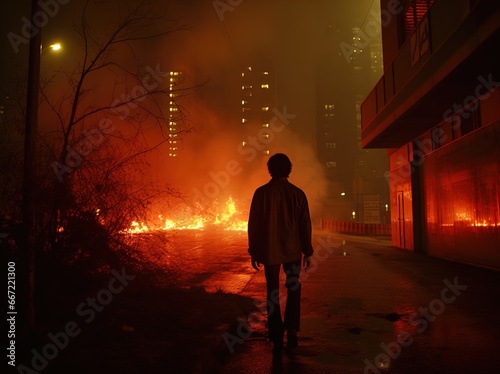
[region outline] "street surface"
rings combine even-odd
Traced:
[[[247,233],[239,231],[223,231],[182,230],[175,232],[171,238],[171,244],[168,249],[172,256],[176,257],[176,263],[179,280],[182,286],[191,287],[203,287],[209,292],[223,291],[229,293],[240,294],[255,273],[250,265],[250,261],[247,251]]]
[[[498,355],[500,328],[500,273],[488,270],[445,261],[389,247],[391,242],[371,238],[316,232],[313,241],[317,256],[309,272],[302,274],[302,325],[299,334],[299,348],[273,359],[272,346],[266,339],[265,314],[257,312],[249,317],[250,334],[240,328],[241,340],[228,345],[228,358],[221,372],[226,373],[492,373],[500,373],[500,359]],[[265,300],[264,271],[255,272],[251,267],[247,251],[246,233],[234,232],[207,233],[201,232],[179,232],[176,242],[184,273],[183,282],[191,286],[202,286],[211,292],[221,290],[252,297],[260,304]]]

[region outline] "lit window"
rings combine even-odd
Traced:
[[[241,145],[244,146],[248,143],[244,142],[246,141],[242,141]]]
[[[262,73],[265,75],[267,75],[270,74],[266,71]]]
[[[261,137],[265,138],[269,138],[270,136],[270,135],[266,133],[261,135],[263,136]]]
[[[241,73],[243,74],[240,76],[244,77],[245,75],[245,73]]]
[[[247,119],[243,118],[242,119],[242,123],[246,123],[247,121]]]
[[[262,83],[261,88],[265,89],[269,89],[269,85],[267,84],[263,84]]]
[[[267,112],[269,109],[269,107],[262,107],[262,111],[265,112]]]
[[[262,123],[262,127],[267,128],[269,128],[269,124],[267,123],[263,124]]]
[[[330,162],[326,162],[327,169],[328,168],[335,168],[337,166],[335,161],[328,161]]]
[[[265,150],[264,149],[263,154],[268,155],[270,154],[270,151],[269,150]]]
[[[247,67],[248,71],[252,71],[252,67],[248,67],[248,69]]]
[[[246,100],[242,100],[242,105],[244,105],[248,103]]]

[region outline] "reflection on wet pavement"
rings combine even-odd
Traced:
[[[209,292],[215,292],[219,291],[238,294],[245,288],[255,272],[251,267],[247,251],[247,239],[246,232],[189,230],[176,232],[169,250],[177,258],[182,270],[178,275],[181,286],[192,287],[203,287]]]
[[[500,365],[496,360],[495,346],[500,327],[500,291],[493,284],[500,284],[500,274],[464,265],[451,263],[395,249],[370,238],[349,237],[335,240],[343,244],[331,251],[331,255],[318,262],[316,271],[303,278],[302,323],[299,335],[299,348],[291,352],[286,352],[277,360],[272,359],[271,346],[267,341],[246,339],[230,357],[222,373],[240,372],[245,373],[365,373],[369,374],[390,373],[475,373],[498,372]],[[243,293],[262,300],[264,286],[263,279],[255,276]],[[258,327],[259,335],[266,335],[265,324]],[[452,285],[468,288],[461,291]]]
[[[481,373],[500,372],[496,349],[500,328],[500,274],[391,248],[388,243],[369,238],[333,234],[314,237],[333,245],[328,251],[323,250],[313,269],[307,273],[302,273],[302,323],[299,335],[299,348],[273,359],[271,352],[272,346],[267,340],[265,309],[251,316],[241,316],[248,321],[251,333],[235,346],[236,352],[229,356],[221,373],[365,373],[369,374],[392,373]],[[178,264],[177,279],[185,287],[203,287],[210,292],[223,291],[253,297],[260,306],[265,299],[265,281],[263,271],[256,272],[252,269],[247,251],[247,238],[245,232],[177,232],[168,251]]]

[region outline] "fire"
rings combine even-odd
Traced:
[[[141,223],[136,221],[132,221],[131,226],[131,228],[127,230],[127,233],[134,234],[145,232],[149,231],[149,228],[143,223]]]
[[[247,231],[247,222],[235,219],[235,215],[237,215],[236,205],[231,196],[230,196],[228,200],[225,205],[225,208],[221,214],[217,214],[215,219],[214,224],[220,227],[224,227],[226,231],[228,230]]]
[[[159,223],[157,224],[133,221],[130,228],[124,231],[129,234],[137,234],[155,231],[186,230],[202,230],[206,228],[214,228],[233,231],[247,231],[247,221],[242,216],[242,212],[237,209],[236,203],[230,195],[228,200],[220,206],[216,203],[214,208],[208,210],[201,213],[195,213],[191,210],[179,211],[174,214],[170,214],[166,219],[162,213],[158,217]]]

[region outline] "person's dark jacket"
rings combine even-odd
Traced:
[[[307,257],[313,255],[313,250],[311,242],[312,229],[307,198],[304,192],[284,178],[277,179],[273,178],[270,182],[258,188],[254,194],[251,205],[248,224],[249,254],[255,260],[265,265],[273,265],[302,260],[302,254]]]

